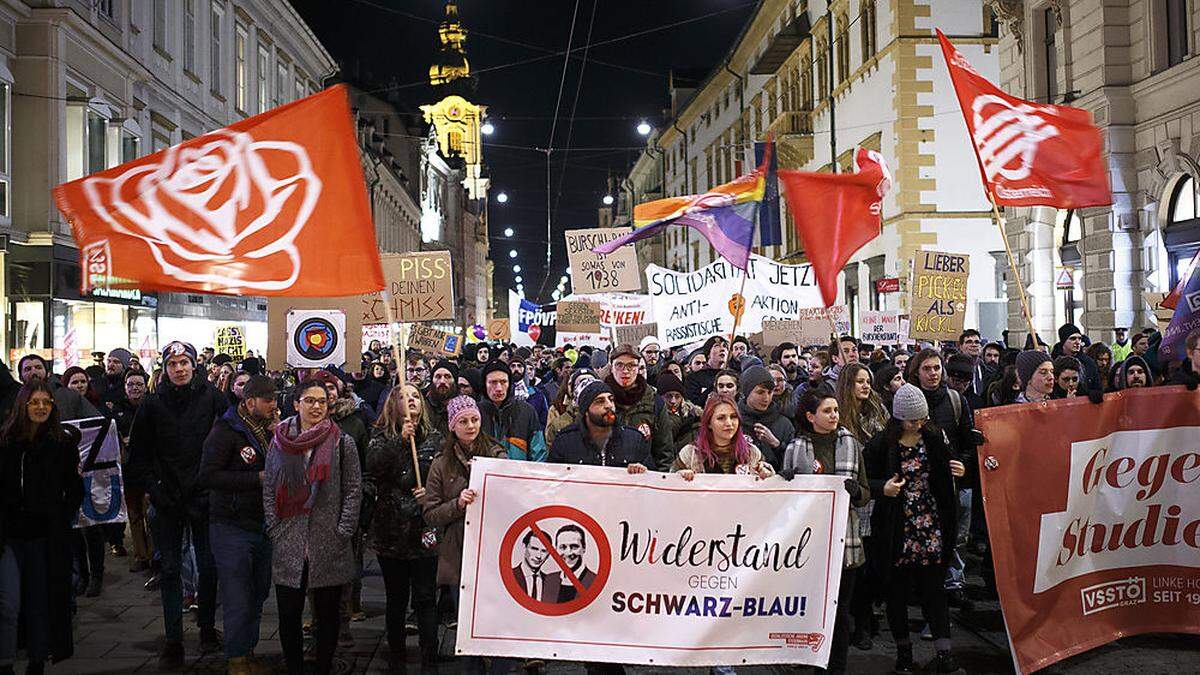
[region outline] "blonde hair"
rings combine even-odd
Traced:
[[[417,435],[422,438],[427,437],[432,425],[428,417],[428,407],[417,388],[409,382],[403,386],[397,385],[391,389],[379,414],[374,426],[384,431],[388,436],[399,437],[404,423],[408,417],[407,398],[405,387],[413,387],[421,405],[421,414],[417,422]]]

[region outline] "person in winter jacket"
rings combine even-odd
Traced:
[[[683,380],[685,388],[684,394],[688,400],[699,406],[704,406],[709,393],[715,389],[715,381],[718,374],[725,365],[728,353],[728,344],[723,338],[715,336],[708,339],[703,347],[704,361],[700,368],[688,373]]]
[[[597,373],[588,368],[572,370],[569,378],[559,391],[559,396],[548,412],[545,439],[548,447],[551,446],[557,434],[577,420],[579,412],[575,402],[579,394],[587,384],[598,379]]]
[[[22,384],[30,384],[35,381],[46,381],[53,391],[56,404],[62,422],[101,416],[99,412],[86,398],[70,388],[60,385],[51,379],[49,363],[38,354],[28,354],[20,359],[18,363],[18,376]]]
[[[862,459],[862,446],[848,429],[841,426],[837,398],[811,389],[801,397],[797,411],[798,434],[785,450],[782,475],[786,478],[799,474],[826,474],[843,476],[845,489],[849,493],[851,507],[848,511],[843,568],[828,669],[832,671],[845,671],[850,634],[850,608],[857,576],[856,569],[866,562],[855,507],[865,506],[871,498]]]
[[[390,394],[372,431],[364,477],[364,500],[372,504],[368,540],[375,552],[383,575],[386,597],[386,635],[393,665],[405,663],[406,635],[405,619],[410,597],[417,621],[422,666],[437,664],[437,615],[435,599],[437,564],[436,541],[427,538],[421,505],[425,497],[424,478],[428,477],[433,459],[445,438],[430,424],[424,410],[425,404],[418,391],[409,384],[405,392],[397,388]]]
[[[534,408],[524,400],[516,400],[511,370],[503,361],[493,360],[484,369],[484,393],[479,404],[484,433],[498,441],[510,459],[533,461],[545,461],[548,453],[543,431]]]
[[[897,392],[893,405],[893,416],[883,433],[876,435],[863,452],[874,505],[871,544],[868,559],[880,587],[887,590],[887,620],[898,649],[894,673],[913,673],[912,643],[909,637],[908,605],[915,586],[934,639],[937,656],[924,672],[953,673],[960,672],[952,656],[949,617],[943,580],[955,546],[957,526],[955,478],[965,475],[965,467],[945,441],[945,435],[929,421],[930,412],[925,393],[908,383]]]
[[[537,415],[539,428],[545,429],[547,421],[549,404],[543,390],[533,384],[529,375],[526,362],[518,358],[513,358],[509,365],[513,380],[513,388],[514,396],[519,400],[523,400],[533,407]]]
[[[762,365],[755,365],[746,369],[739,378],[739,388],[742,394],[737,404],[738,412],[744,424],[744,433],[748,436],[770,466],[776,470],[782,468],[782,454],[794,436],[795,431],[791,421],[783,415],[780,405],[773,400],[775,382],[770,372]]]
[[[189,344],[173,340],[162,351],[164,379],[155,392],[147,396],[131,428],[129,454],[125,475],[131,489],[144,491],[150,498],[149,520],[155,545],[161,556],[160,589],[166,639],[158,661],[163,669],[178,668],[183,664],[181,550],[185,530],[189,531],[197,559],[199,581],[196,594],[202,651],[215,651],[220,648],[220,636],[215,629],[216,571],[209,544],[208,500],[205,488],[196,481],[204,444],[216,420],[227,410],[228,399],[196,373],[196,349]]]
[[[437,362],[433,367],[430,374],[430,386],[427,391],[424,412],[431,422],[433,431],[443,438],[449,434],[446,404],[459,393],[457,383],[459,376],[459,369],[455,364],[444,359]]]
[[[611,371],[604,381],[610,386],[616,405],[617,424],[632,428],[640,432],[648,444],[653,462],[652,466],[664,468],[670,466],[674,452],[674,441],[670,434],[671,429],[665,407],[657,404],[657,392],[638,371],[639,355],[632,345],[624,344],[617,347],[611,357]],[[685,398],[687,385],[685,380]]]
[[[684,397],[682,380],[669,369],[664,369],[657,379],[655,387],[667,413],[667,421],[673,444],[673,456],[685,446],[695,442],[703,410]],[[664,471],[670,468],[655,464],[655,470]]]
[[[577,422],[563,430],[556,438],[549,457],[551,463],[625,467],[632,473],[645,473],[650,462],[650,455],[645,438],[635,430],[620,424],[613,392],[608,383],[597,381],[589,384],[581,393],[577,402],[580,416]]]
[[[1118,391],[1130,388],[1145,387],[1151,386],[1153,375],[1150,367],[1144,358],[1136,354],[1131,354],[1114,368],[1111,391]]]
[[[10,413],[14,405],[18,392],[20,391],[21,385],[13,376],[7,364],[0,360],[0,420],[7,420]]]
[[[266,534],[262,490],[262,477],[272,434],[277,420],[275,383],[268,377],[253,375],[243,390],[244,399],[217,419],[204,443],[197,483],[208,491],[210,540],[219,580],[225,637],[225,650],[230,674],[248,674],[261,667],[254,662],[253,652],[259,641],[262,609],[271,589],[271,543]]]
[[[365,365],[361,373],[362,379],[354,381],[354,393],[371,406],[376,416],[380,413],[382,406],[381,400],[386,390],[390,389],[390,378],[386,367],[378,361],[372,361]]]
[[[1048,354],[1040,350],[1024,350],[1017,357],[1016,368],[1021,390],[1013,402],[1017,403],[1040,402],[1049,400],[1053,392],[1055,382],[1053,362]]]
[[[775,470],[755,445],[751,443],[743,431],[744,425],[738,410],[739,406],[732,398],[721,395],[714,395],[709,397],[701,418],[700,429],[695,442],[684,446],[672,465],[672,472],[679,473],[684,480],[692,481],[697,473],[739,474],[752,475],[765,479],[775,475]]]
[[[80,434],[74,426],[61,424],[52,389],[41,379],[19,389],[12,410],[0,429],[0,608],[0,671],[12,673],[17,651],[19,622],[23,627],[28,660],[25,673],[42,673],[46,660],[61,661],[73,655],[71,604],[71,529],[84,497],[83,483],[78,471]]]
[[[1194,392],[1200,384],[1200,328],[1189,333],[1184,342],[1185,358],[1181,366],[1172,377],[1165,383],[1169,385],[1183,385]]]
[[[1059,342],[1051,352],[1052,357],[1065,356],[1073,357],[1078,360],[1082,369],[1080,371],[1080,388],[1084,391],[1098,391],[1102,389],[1102,382],[1098,366],[1094,360],[1085,353],[1085,344],[1082,332],[1078,327],[1071,323],[1066,323],[1058,329]]]
[[[304,671],[302,616],[307,590],[312,591],[317,673],[329,673],[338,638],[338,611],[344,587],[352,582],[358,570],[351,543],[359,523],[361,495],[359,452],[352,437],[341,431],[329,416],[327,387],[322,381],[310,378],[298,384],[295,392],[298,414],[275,425],[263,475],[263,511],[272,548],[272,565],[279,616],[279,638],[289,675],[301,675]]]
[[[786,369],[781,364],[775,363],[767,367],[772,376],[774,384],[772,403],[780,406],[781,413],[790,420],[795,417],[795,410],[792,403],[793,387],[789,382]]]
[[[1053,361],[1055,385],[1051,394],[1052,399],[1070,398],[1082,395],[1084,391],[1080,388],[1082,368],[1079,361],[1073,357],[1067,356],[1061,356]]]

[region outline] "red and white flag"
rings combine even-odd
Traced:
[[[998,205],[1025,206],[1039,205],[1063,208],[1075,208],[1112,204],[1112,198],[1100,131],[1093,125],[1089,112],[1077,108],[1031,102],[1008,95],[978,73],[939,29],[938,34],[947,67],[974,147],[985,184]]]
[[[340,85],[131,162],[59,186],[53,191],[58,206],[70,223],[80,252],[83,291],[98,287],[246,295],[321,297],[371,293],[385,287],[346,90]]]
[[[879,153],[859,148],[856,155],[856,172],[849,174],[825,173],[778,169],[778,179],[783,184],[786,201],[822,294],[826,308],[835,304],[837,293],[837,276],[852,255],[881,233],[882,200],[893,182],[883,157]]]

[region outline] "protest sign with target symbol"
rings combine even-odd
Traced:
[[[337,310],[292,310],[287,316],[287,364],[292,367],[320,368],[330,365],[340,365],[345,363],[345,314]]]

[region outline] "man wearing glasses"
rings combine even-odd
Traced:
[[[662,367],[662,351],[657,337],[653,335],[648,335],[643,337],[639,344],[639,350],[647,371],[647,379],[656,379]]]
[[[638,430],[650,445],[651,455],[655,470],[668,471],[675,458],[674,441],[670,430],[671,426],[666,406],[656,404],[657,392],[639,372],[640,354],[631,344],[624,344],[617,347],[610,357],[611,371],[605,380],[611,389],[616,406],[617,424]]]

